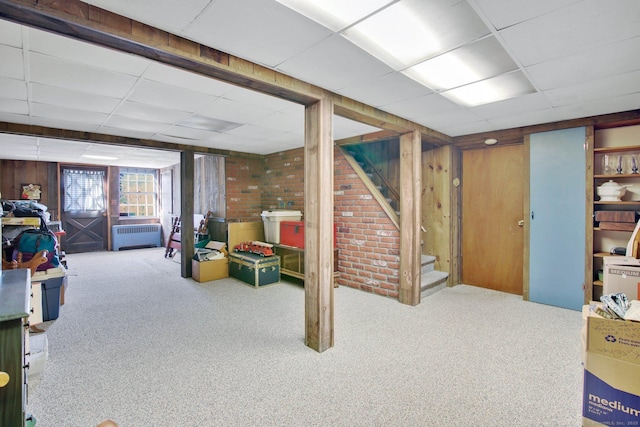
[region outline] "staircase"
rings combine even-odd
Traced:
[[[422,255],[421,264],[421,300],[433,294],[446,287],[449,274],[445,272],[434,270],[435,261],[435,257],[428,255]]]
[[[399,196],[396,190],[390,187],[386,181],[375,171],[375,167],[366,158],[363,152],[355,147],[351,146],[346,149],[342,147],[342,151],[346,159],[352,166],[357,174],[392,221],[399,228]],[[425,298],[434,293],[446,287],[449,273],[435,270],[435,257],[428,255],[421,255],[421,298]]]

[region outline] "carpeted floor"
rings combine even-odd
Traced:
[[[37,417],[37,427],[91,427],[109,417],[121,426],[495,426],[580,426],[582,375],[580,340],[581,316],[579,312],[526,302],[518,296],[462,285],[442,290],[412,308],[393,300],[345,287],[335,288],[335,347],[320,354],[304,346],[304,290],[301,285],[285,282],[258,290],[231,278],[202,284],[180,277],[180,264],[163,258],[164,248],[68,255],[69,273],[66,298],[58,319],[45,324],[50,356],[43,374],[30,381],[28,410]]]

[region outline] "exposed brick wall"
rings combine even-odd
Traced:
[[[251,221],[261,221],[263,180],[264,160],[256,158],[227,157],[225,162],[226,168],[226,214],[228,222]]]
[[[343,156],[340,149],[336,148],[334,156],[335,167],[334,188],[334,221],[337,229],[336,244],[340,251],[339,262],[340,277],[339,284],[390,297],[397,298],[399,285],[398,275],[399,263],[399,232],[383,211]],[[287,209],[304,211],[304,149],[300,148],[267,156],[265,160],[262,205],[263,210],[283,208],[282,201]]]
[[[264,210],[281,209],[298,210],[304,213],[304,149],[300,148],[292,150],[281,152],[266,156],[264,168],[264,176],[262,204]]]
[[[340,250],[339,262],[340,284],[395,298],[399,296],[399,258],[400,236],[399,232],[347,161],[338,147],[335,151],[334,206],[334,219],[337,229],[337,246]]]

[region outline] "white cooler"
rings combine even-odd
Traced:
[[[300,221],[302,217],[301,211],[285,210],[273,210],[271,211],[263,211],[261,215],[263,219],[264,229],[265,241],[269,243],[280,244],[280,221]]]

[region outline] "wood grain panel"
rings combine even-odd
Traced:
[[[521,295],[523,291],[522,273],[523,269],[523,228],[517,224],[523,219],[523,145],[511,146],[480,150],[464,151],[462,161],[462,283]]]

